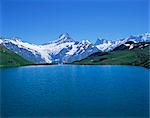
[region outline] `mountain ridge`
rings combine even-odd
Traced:
[[[127,65],[142,66],[148,68],[150,68],[150,52],[149,54],[150,48],[150,42],[143,42],[135,43],[132,41],[130,41],[115,48],[113,51],[109,52],[97,52],[92,54],[86,58],[79,61],[76,61],[71,64],[88,65]]]
[[[0,67],[5,67],[16,66],[20,66],[31,65],[34,64],[25,59],[13,52],[9,50],[3,46],[0,45]]]
[[[100,39],[97,40],[95,44],[92,43],[88,40],[77,41],[71,37],[68,33],[62,33],[57,39],[57,40],[50,42],[46,44],[38,45],[25,42],[18,38],[9,39],[3,38],[0,39],[0,44],[4,46],[14,52],[18,54],[24,58],[34,63],[40,64],[41,63],[71,63],[71,62],[83,59],[92,54],[96,52],[107,52],[111,51],[115,48],[121,45],[126,43],[127,41],[142,42],[150,42],[150,33],[146,33],[141,35],[134,36],[130,36],[126,38],[114,41],[110,40]]]

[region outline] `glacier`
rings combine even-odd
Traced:
[[[129,37],[113,41],[111,40],[102,39],[98,38],[94,45],[93,43],[92,43],[88,40],[77,41],[70,37],[71,36],[67,33],[62,33],[57,39],[57,40],[49,42],[50,43],[39,45],[37,45],[25,42],[18,38],[0,38],[0,45],[2,45],[14,52],[18,54],[26,59],[30,61],[38,64],[47,63],[71,63],[71,62],[83,59],[92,54],[96,52],[102,51],[103,52],[111,51],[118,46],[122,45],[120,44],[124,44],[128,41],[141,42],[150,42],[150,33],[146,33],[141,35],[133,36],[129,36]]]

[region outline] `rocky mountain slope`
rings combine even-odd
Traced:
[[[134,36],[130,36],[130,37],[118,40],[113,41],[109,40],[102,39],[98,39],[95,44],[92,44],[90,41],[86,40],[78,41],[73,39],[68,33],[63,33],[65,34],[61,34],[57,39],[57,40],[50,42],[46,44],[40,45],[31,44],[26,42],[24,42],[17,38],[9,38],[11,39],[1,38],[0,40],[0,44],[4,46],[10,50],[21,56],[31,62],[39,64],[48,63],[71,63],[71,62],[83,59],[92,54],[96,52],[107,52],[111,51],[117,47],[129,41],[138,42],[150,42],[150,33],[146,33],[141,35]]]
[[[136,43],[132,41],[130,41],[115,48],[113,51],[109,52],[97,52],[93,54],[82,60],[73,62],[73,64],[77,64],[92,65],[128,65],[143,66],[147,68],[150,68],[150,42],[146,42]]]
[[[121,39],[112,41],[112,40],[101,39],[97,39],[96,43],[95,44],[97,48],[103,52],[107,52],[110,51],[119,46],[122,44],[123,44],[129,41],[138,42],[150,42],[150,33],[147,33],[143,34],[134,36],[132,35],[126,38]]]
[[[56,62],[60,63],[71,62],[82,59],[93,53],[98,51],[98,50],[92,43],[87,40],[84,40],[80,42],[76,41],[75,41],[66,33],[64,34],[63,34],[55,41],[45,44],[41,45],[37,45],[28,43],[15,38],[16,39],[3,39],[0,41],[2,45],[6,47],[16,53],[28,60],[32,61],[30,62],[41,63],[49,63]]]
[[[5,46],[0,46],[0,67],[15,66],[21,66],[33,64],[34,63],[32,63],[25,59],[13,52],[4,47]]]

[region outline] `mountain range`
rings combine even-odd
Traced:
[[[82,60],[73,62],[73,64],[88,65],[127,65],[142,66],[148,68],[150,68],[150,42],[140,42],[136,43],[132,41],[129,41],[124,44],[122,44],[114,49],[112,50],[114,51],[106,52],[98,52],[94,53]]]
[[[5,47],[15,53],[19,55],[29,61],[37,64],[50,63],[71,63],[75,61],[81,60],[85,58],[94,53],[99,52],[109,52],[113,50],[117,47],[118,47],[127,42],[132,41],[136,43],[141,42],[150,42],[150,33],[147,33],[139,35],[133,36],[129,36],[129,37],[117,40],[110,40],[102,39],[98,38],[96,42],[94,44],[87,40],[78,41],[74,39],[67,33],[63,33],[57,38],[58,39],[45,44],[39,45],[33,44],[25,42],[18,38],[0,38],[0,45]],[[132,46],[129,48],[132,49]]]

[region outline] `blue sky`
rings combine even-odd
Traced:
[[[94,42],[98,37],[115,40],[115,39],[127,37],[131,34],[135,35],[143,33],[148,32],[148,0],[69,0],[12,0],[1,0],[1,33],[0,35],[6,37],[11,37],[15,36],[20,37],[25,41],[33,43],[40,44],[48,42],[56,39],[60,34],[64,32],[68,32],[73,38],[79,41],[83,39],[87,39]]]

